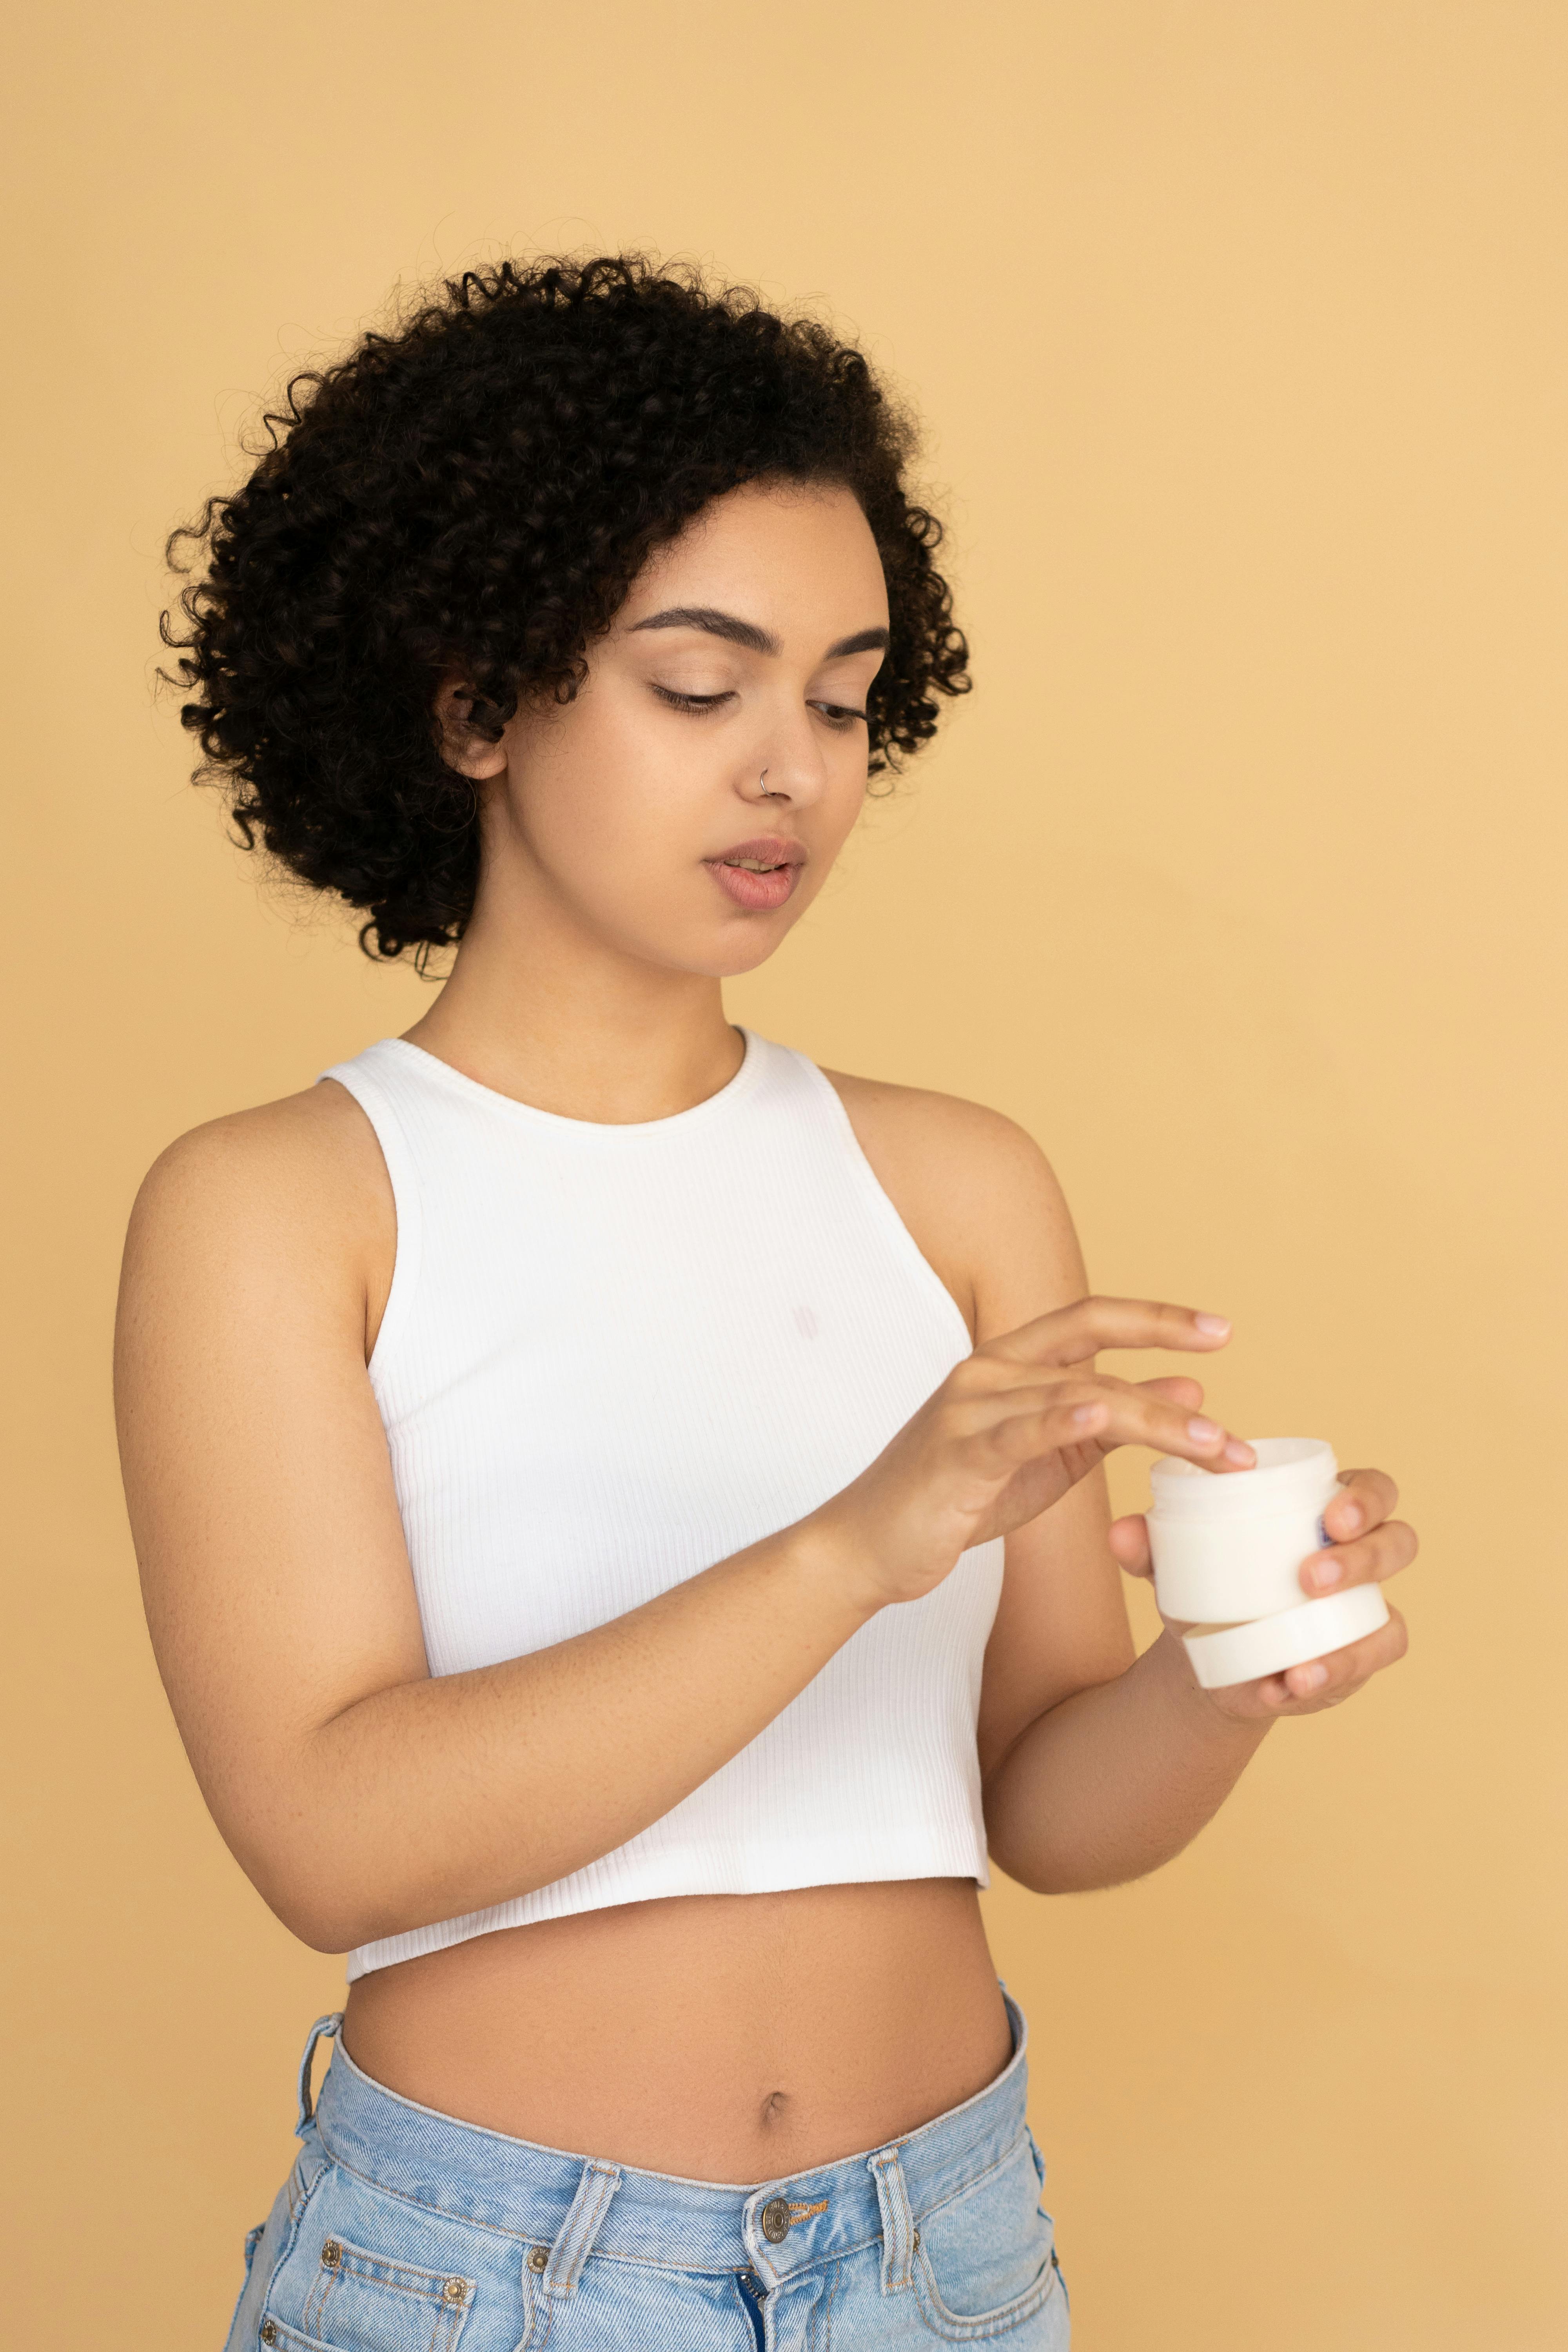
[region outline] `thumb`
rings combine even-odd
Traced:
[[[1144,1515],[1139,1514],[1122,1517],[1113,1521],[1109,1531],[1110,1550],[1125,1572],[1142,1578],[1149,1578],[1152,1572],[1152,1560]]]

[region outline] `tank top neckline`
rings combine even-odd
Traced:
[[[654,1138],[681,1133],[730,1109],[755,1088],[762,1072],[767,1042],[745,1025],[733,1023],[744,1040],[743,1060],[731,1079],[711,1095],[680,1111],[656,1119],[634,1122],[595,1122],[552,1112],[510,1096],[474,1078],[404,1036],[393,1035],[382,1041],[399,1056],[411,1056],[422,1074],[499,1114],[570,1139]]]

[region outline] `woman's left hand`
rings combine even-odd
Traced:
[[[1412,1527],[1391,1517],[1399,1498],[1394,1480],[1383,1471],[1370,1468],[1340,1472],[1342,1492],[1327,1506],[1323,1522],[1332,1542],[1303,1562],[1300,1574],[1305,1600],[1392,1577],[1415,1559],[1419,1543]],[[1258,1679],[1202,1693],[1223,1716],[1244,1719],[1310,1714],[1338,1704],[1362,1687],[1376,1673],[1403,1657],[1408,1646],[1405,1621],[1391,1604],[1388,1622],[1372,1633],[1325,1656]],[[1110,1533],[1112,1552],[1127,1573],[1152,1580],[1152,1565],[1144,1516],[1133,1515],[1114,1520]],[[1165,1626],[1177,1636],[1191,1628],[1161,1613]]]

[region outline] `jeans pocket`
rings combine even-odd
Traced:
[[[1030,2319],[1060,2287],[1060,2275],[1055,2261],[1054,2223],[1038,2201],[1044,2171],[1032,2136],[1026,2131],[1004,2158],[942,2205],[920,2216],[913,2280],[922,2318],[930,2332],[950,2342],[975,2342],[1004,2336]]]
[[[306,2296],[297,2329],[271,2320],[276,2343],[328,2347],[330,2352],[455,2352],[475,2300],[475,2281],[459,2273],[432,2271],[383,2255],[333,2234],[322,2240],[317,2273]]]

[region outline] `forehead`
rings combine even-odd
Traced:
[[[854,494],[837,485],[746,485],[710,503],[670,542],[655,552],[630,589],[617,621],[627,629],[662,606],[675,604],[705,606],[734,614],[789,639],[798,636],[828,641],[888,621],[886,587],[876,542]]]

